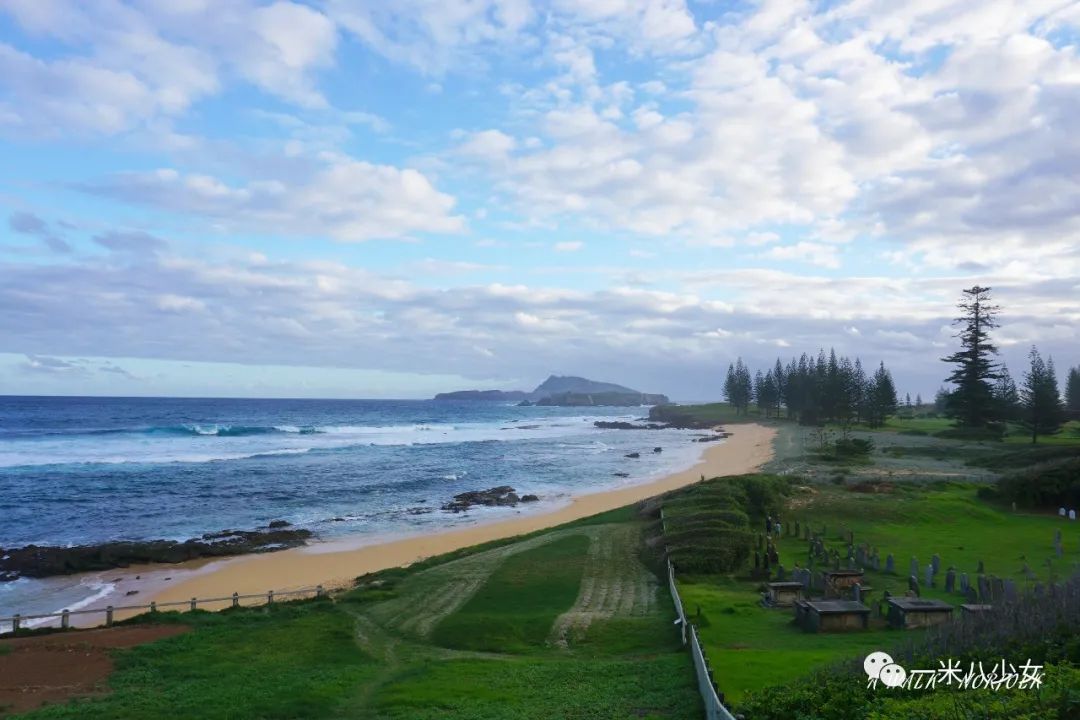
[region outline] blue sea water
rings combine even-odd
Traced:
[[[0,546],[85,544],[120,539],[185,539],[224,529],[253,529],[279,518],[314,531],[320,539],[417,533],[551,509],[576,494],[646,481],[693,464],[703,447],[691,442],[692,431],[601,430],[592,425],[596,419],[640,419],[646,408],[563,408],[517,407],[509,403],[421,401],[0,397]],[[0,584],[0,616],[17,611],[47,612],[89,603],[105,592],[100,583],[23,580]],[[541,503],[510,508],[484,508],[457,515],[438,510],[456,493],[506,484],[541,497]],[[629,452],[641,452],[639,460],[624,457]]]

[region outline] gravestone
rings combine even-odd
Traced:
[[[862,602],[862,589],[860,583],[855,583],[852,588],[854,602]]]
[[[969,585],[965,591],[966,601],[971,604],[975,604],[979,603],[980,599],[978,594],[974,587]]]
[[[955,588],[956,573],[954,568],[950,567],[947,571],[945,577],[945,592],[950,593],[954,592]]]
[[[919,564],[917,558],[913,556],[910,561],[909,568],[909,574],[913,576],[918,577],[919,573]]]
[[[993,575],[991,578],[991,595],[995,602],[1000,602],[1005,596],[1004,580]]]
[[[992,601],[991,595],[990,584],[985,575],[979,575],[977,579],[978,595],[980,602],[987,604]]]
[[[963,594],[966,594],[970,586],[967,574],[962,572],[959,577],[960,592]]]
[[[1074,521],[1076,520],[1077,514],[1075,509],[1070,509],[1069,512],[1068,516],[1070,521]]]
[[[785,581],[785,570],[783,565],[777,565],[777,572],[776,579],[779,583]]]
[[[812,579],[811,589],[817,591],[822,591],[824,588],[824,577],[823,573],[819,572],[814,572]]]
[[[1055,552],[1058,558],[1063,557],[1063,548],[1060,544],[1056,544],[1058,545],[1055,545]]]
[[[1009,602],[1015,602],[1017,599],[1017,588],[1014,581],[1007,579],[1003,583],[1004,599]]]
[[[761,555],[759,551],[755,550],[754,557],[754,566],[755,570],[760,569],[761,565]]]
[[[938,574],[940,571],[940,558],[938,554],[934,554],[932,557],[931,562],[932,571],[934,575]]]
[[[893,555],[891,553],[886,556],[885,572],[891,574],[895,572],[895,563]]]
[[[765,553],[762,560],[762,568],[766,573],[770,570],[770,565],[769,554]]]
[[[977,574],[981,575],[985,573],[984,564],[982,560],[979,560],[977,571]]]
[[[1064,507],[1060,507],[1058,513],[1060,517],[1066,517],[1067,512],[1065,508]]]
[[[1034,595],[1037,597],[1042,597],[1044,593],[1044,587],[1042,583],[1036,582],[1033,588]]]
[[[919,583],[917,578],[915,575],[911,575],[908,580],[909,590],[911,592],[917,597],[921,597]]]
[[[797,537],[801,535],[800,525],[799,521],[795,521],[795,534]]]
[[[858,566],[862,566],[866,565],[866,556],[865,551],[861,546],[856,549],[855,554],[855,560]]]
[[[925,584],[929,587],[934,587],[934,573],[932,564],[925,567]]]

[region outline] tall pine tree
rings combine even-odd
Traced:
[[[1065,396],[1066,409],[1074,419],[1080,419],[1080,366],[1070,369],[1067,378]]]
[[[942,360],[955,366],[947,381],[955,385],[955,389],[950,393],[947,406],[947,414],[961,426],[976,428],[985,426],[996,418],[997,403],[994,396],[993,383],[998,376],[994,359],[998,351],[989,338],[990,331],[998,326],[995,319],[1001,308],[991,303],[990,288],[977,286],[963,290],[963,296],[957,307],[963,312],[954,322],[961,330],[956,336],[960,341],[961,349]]]
[[[1053,360],[1044,361],[1034,346],[1029,354],[1030,368],[1025,374],[1020,394],[1022,402],[1021,424],[1031,432],[1031,443],[1036,444],[1039,435],[1050,435],[1059,432],[1065,420],[1065,413],[1059,391]]]

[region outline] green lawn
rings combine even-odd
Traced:
[[[556,618],[572,606],[579,592],[589,540],[585,535],[571,535],[514,555],[504,561],[501,565],[460,609],[443,619],[433,631],[432,640],[437,644],[452,648],[496,652],[527,652],[542,648]]]

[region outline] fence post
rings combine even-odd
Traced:
[[[114,609],[112,605],[108,605],[106,609],[106,627],[110,627],[113,625],[114,613]]]
[[[63,609],[61,616],[61,629],[68,629],[70,625],[70,615],[68,609]]]
[[[149,605],[149,611],[154,614],[157,610],[157,608],[156,601],[151,601]]]
[[[273,604],[274,600],[274,594],[273,590],[269,590],[267,596],[267,603],[269,604]]]
[[[316,587],[316,597],[318,598],[322,598],[325,594],[325,592],[323,586],[321,584]]]
[[[12,617],[12,631],[15,632],[19,631],[21,622],[21,615],[17,613]]]
[[[234,608],[239,606],[239,596],[237,592],[232,593],[232,607],[235,607]]]
[[[196,610],[197,606],[197,599],[196,597],[192,597],[190,601],[190,610],[192,611]]]

